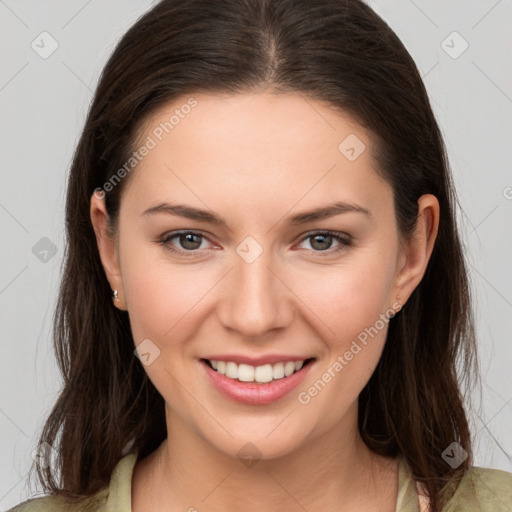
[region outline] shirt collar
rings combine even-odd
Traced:
[[[138,451],[134,450],[123,457],[114,468],[109,485],[109,493],[107,502],[105,512],[132,512],[131,503],[132,479],[134,467],[138,457]],[[398,471],[398,490],[397,503],[395,512],[419,512],[418,497],[411,470],[404,458],[400,456]]]

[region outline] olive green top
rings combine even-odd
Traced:
[[[8,512],[62,512],[66,511],[95,512],[131,512],[131,489],[133,468],[137,459],[137,451],[123,457],[114,468],[109,485],[102,489],[78,506],[67,508],[62,498],[58,496],[47,496],[37,497],[24,502],[12,508]],[[453,497],[441,512],[512,512],[512,474],[501,470],[473,467],[464,476]],[[398,477],[398,496],[395,512],[418,512],[427,511],[427,504],[424,498],[419,499],[417,491],[418,487],[412,477],[411,471],[404,459],[400,459]]]

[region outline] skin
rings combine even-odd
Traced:
[[[135,346],[149,338],[161,353],[145,370],[165,400],[168,437],[155,452],[135,465],[132,485],[133,511],[226,510],[266,511],[337,510],[342,502],[344,511],[395,511],[397,495],[397,462],[372,453],[362,441],[357,426],[357,399],[380,359],[387,332],[387,323],[307,405],[298,402],[297,393],[308,389],[350,346],[357,336],[398,303],[404,304],[425,273],[439,224],[439,206],[435,196],[423,195],[418,202],[418,224],[413,238],[403,239],[397,230],[391,186],[375,171],[371,135],[345,114],[298,94],[277,95],[270,91],[237,95],[196,94],[197,106],[144,158],[126,180],[116,233],[109,232],[104,201],[94,193],[91,199],[91,217],[107,279],[120,298],[113,305],[129,312]],[[303,384],[278,401],[264,406],[240,404],[222,396],[209,382],[198,360],[207,354],[230,353],[256,355],[272,353],[314,356],[316,360]],[[143,215],[144,210],[161,203],[180,203],[212,211],[225,218],[226,224],[216,225],[163,213]],[[295,226],[287,224],[286,217],[336,201],[356,204],[370,211],[370,215],[353,211]],[[175,230],[193,230],[205,236],[193,239],[196,255],[188,258],[169,251],[168,246],[187,252],[186,240],[176,236],[164,246],[157,241]],[[141,142],[189,98],[185,96],[163,108],[146,123]],[[350,161],[337,148],[349,134],[355,134],[367,147],[355,161]],[[264,250],[253,263],[247,263],[235,250],[247,236],[253,237]],[[312,231],[337,230],[353,238],[349,247],[334,239],[322,245],[311,236]],[[249,468],[236,455],[249,442],[256,446],[261,458]]]

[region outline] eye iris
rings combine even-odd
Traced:
[[[328,235],[318,234],[312,236],[312,247],[316,249],[323,250],[328,249],[332,242],[332,235]],[[316,239],[320,239],[320,247],[315,247]],[[327,239],[327,244],[326,242]],[[321,244],[323,243],[324,245]]]
[[[184,233],[179,235],[180,243],[184,248],[189,249],[191,250],[196,249],[200,246],[201,239],[201,235],[200,235],[193,233]],[[200,239],[199,240],[199,241],[196,240],[195,242],[191,239],[195,237]],[[195,247],[194,244],[199,244]],[[188,245],[192,243],[192,246]]]

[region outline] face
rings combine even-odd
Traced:
[[[120,291],[117,306],[128,311],[135,345],[140,347],[146,373],[166,401],[168,428],[183,426],[209,446],[232,456],[250,441],[266,459],[297,451],[307,439],[320,439],[327,431],[351,431],[355,426],[358,396],[374,371],[384,347],[389,318],[419,282],[430,253],[427,240],[422,246],[409,246],[399,235],[395,218],[392,187],[377,173],[372,155],[370,134],[348,117],[319,102],[291,94],[281,95],[265,93],[230,96],[199,94],[173,102],[150,119],[139,141],[150,148],[130,175],[123,191],[115,244],[102,235],[102,202],[93,195],[92,216],[104,265],[112,288]],[[333,208],[315,216],[304,213]],[[171,130],[167,123],[178,108]]]

